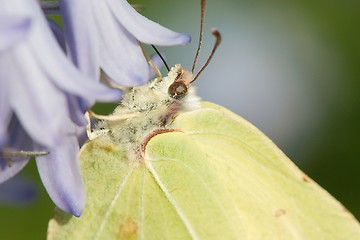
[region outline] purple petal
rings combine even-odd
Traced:
[[[9,122],[11,113],[8,92],[8,87],[7,82],[3,75],[4,71],[0,71],[0,149],[1,149],[6,140],[7,136],[6,131],[7,131],[7,127]]]
[[[86,132],[86,127],[76,126],[76,133],[80,147],[81,146],[88,140],[87,130]]]
[[[37,195],[37,192],[35,187],[33,183],[24,177],[17,176],[15,177],[10,179],[10,180],[0,184],[0,204],[4,204],[16,207],[21,207],[29,203],[35,199]]]
[[[81,103],[81,99],[78,98],[70,95],[69,94],[67,98],[68,100],[68,104],[70,113],[70,117],[71,119],[76,125],[81,126],[86,126],[87,122],[84,116],[85,109],[84,108]]]
[[[25,0],[14,0],[14,6],[7,1],[8,5],[5,5],[5,9],[12,11],[16,14],[18,10],[32,13],[34,19],[31,30],[28,35],[27,41],[19,42],[15,48],[0,55],[1,77],[2,81],[7,81],[8,87],[10,104],[16,114],[20,119],[24,127],[35,140],[46,146],[55,145],[57,141],[56,137],[66,130],[62,123],[64,116],[66,117],[68,113],[67,104],[65,96],[49,79],[49,75],[46,75],[39,67],[33,57],[40,54],[36,49],[41,49],[46,44],[39,42],[39,48],[37,43],[30,47],[28,42],[38,35],[42,36],[41,31],[41,27],[38,23],[43,17],[44,25],[43,29],[48,31],[49,36],[54,39],[40,10],[37,1]],[[51,55],[51,50],[42,54],[43,55]],[[64,56],[57,44],[56,49]],[[38,10],[39,17],[36,17],[36,10]],[[55,40],[52,41],[56,44]]]
[[[112,90],[94,81],[90,81],[81,74],[68,60],[58,46],[46,23],[45,18],[41,17],[34,22],[31,33],[27,42],[18,44],[17,48],[10,52],[3,53],[0,57],[0,64],[4,73],[4,79],[9,79],[11,96],[10,101],[12,106],[22,122],[24,127],[37,142],[45,146],[54,146],[58,141],[57,137],[64,134],[67,131],[63,124],[63,119],[68,117],[69,108],[65,94],[57,86],[62,85],[68,88],[69,92],[77,94],[84,97],[85,105],[89,106],[94,102],[95,98],[102,100],[116,99],[120,96],[119,91]],[[34,6],[26,3],[35,3],[31,1],[20,1],[31,10],[37,11],[42,14],[37,3]],[[50,81],[52,76],[55,80],[55,85]],[[40,61],[42,69],[38,66]],[[51,53],[55,53],[53,57]]]
[[[18,42],[19,41],[24,39],[28,33],[30,28],[31,28],[31,18],[28,16],[22,16],[4,15],[4,13],[0,12],[0,52],[1,52],[17,44]],[[0,10],[2,10],[1,7]]]
[[[56,1],[40,1],[40,5],[42,9],[46,16],[47,15],[60,15],[59,7],[59,3]]]
[[[63,119],[67,117],[68,112],[66,96],[60,90],[49,81],[47,76],[39,69],[32,55],[25,46],[18,46],[16,50],[20,50],[7,57],[5,56],[0,57],[0,65],[12,76],[5,79],[12,79],[9,81],[10,89],[10,102],[16,114],[19,118],[23,126],[33,139],[45,146],[52,146],[56,145],[57,141],[56,137],[66,132],[66,128],[63,124]],[[30,72],[32,79],[28,78]]]
[[[37,165],[40,176],[46,189],[54,203],[61,209],[75,216],[79,217],[81,214],[85,204],[85,193],[84,186],[82,181],[78,157],[79,147],[76,134],[76,130],[69,120],[67,125],[68,129],[72,131],[65,136],[62,142],[57,145],[55,149],[49,149],[49,154],[45,156],[37,157]],[[35,148],[40,150],[42,149],[37,147]]]
[[[82,72],[92,79],[99,80],[100,72],[99,73],[98,52],[97,34],[95,26],[95,22],[92,11],[91,6],[88,2],[88,0],[60,0],[60,7],[67,45],[68,49],[67,53],[72,61],[77,67]]]
[[[87,101],[86,105],[90,106],[94,103],[96,99],[102,101],[109,101],[118,100],[121,95],[120,91],[108,88],[108,87],[95,81],[89,81],[89,78],[79,72],[73,64],[67,59],[65,55],[59,47],[54,37],[48,28],[46,20],[43,16],[40,7],[36,4],[29,4],[33,1],[23,1],[25,6],[32,10],[36,16],[36,23],[32,24],[34,25],[31,37],[29,41],[30,50],[38,63],[46,72],[49,78],[51,78],[58,87],[70,93],[83,98]],[[40,48],[35,46],[42,46]]]
[[[11,118],[10,122],[8,126],[8,134],[12,137],[8,139],[7,144],[8,147],[14,150],[19,150],[32,151],[33,149],[33,145],[32,140],[21,124],[19,120],[14,113]]]
[[[13,158],[11,163],[9,164],[8,160],[2,157],[0,157],[0,184],[14,176],[23,169],[26,164],[28,163],[29,159],[27,158]]]
[[[145,83],[148,79],[148,73],[147,62],[137,41],[124,27],[115,20],[109,8],[104,1],[96,1],[93,6],[97,10],[94,11],[99,31],[100,57],[100,65],[106,74],[114,81],[120,85],[127,86],[133,86]]]
[[[162,26],[148,19],[137,12],[127,1],[123,0],[106,0],[109,7],[120,23],[133,35],[141,42],[149,44],[169,46],[169,45],[188,44],[191,40],[190,35],[181,33],[177,33]]]
[[[20,123],[14,114],[8,127],[8,133],[11,137],[7,143],[8,148],[14,151],[25,150],[32,151],[32,142],[30,138],[20,124]],[[8,162],[9,159],[7,159],[0,157],[0,183],[4,182],[18,173],[26,165],[30,158],[15,158],[11,159],[11,162]]]
[[[48,19],[48,23],[53,34],[57,41],[64,53],[66,53],[66,45],[64,37],[64,34],[62,28],[54,21],[50,19]]]

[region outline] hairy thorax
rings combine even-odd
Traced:
[[[189,85],[184,87],[187,89],[183,97],[169,92],[173,92],[176,87],[175,91],[182,91],[183,86],[177,86],[176,82],[181,78],[191,79],[192,75],[178,64],[171,69],[166,77],[162,78],[156,78],[145,85],[128,89],[119,105],[110,116],[114,119],[101,121],[97,126],[95,131],[101,134],[115,145],[119,144],[127,150],[132,156],[134,153],[137,158],[141,157],[141,152],[147,142],[152,137],[160,133],[177,130],[171,127],[173,119],[181,112],[190,111],[199,108],[200,98],[196,96],[195,87]]]

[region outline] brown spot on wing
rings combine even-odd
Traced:
[[[103,149],[108,152],[112,152],[113,150],[113,145],[111,144],[107,144],[101,147],[103,148]]]
[[[130,238],[136,236],[138,231],[138,226],[137,222],[133,219],[129,217],[130,218],[125,219],[125,221],[120,224],[119,228],[119,232],[120,238],[118,239]]]
[[[303,181],[308,183],[309,181],[310,183],[310,178],[306,175],[304,174],[302,178]]]
[[[278,209],[274,212],[274,216],[278,218],[279,217],[284,216],[282,215],[286,215],[286,211],[284,209],[280,208]]]

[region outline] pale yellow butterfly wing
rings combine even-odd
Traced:
[[[49,239],[360,239],[360,226],[356,219],[336,200],[303,173],[263,134],[249,123],[238,116],[219,106],[209,103],[202,103],[202,107],[197,110],[181,114],[173,121],[172,128],[179,131],[156,135],[147,144],[143,161],[136,161],[126,158],[126,150],[101,137],[90,142],[83,147],[81,154],[83,174],[87,192],[87,204],[82,218],[67,217],[62,214],[49,222]]]

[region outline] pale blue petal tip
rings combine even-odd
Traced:
[[[111,101],[117,101],[121,100],[121,99],[123,95],[123,94],[122,90],[118,89],[111,89],[111,92],[108,94],[107,99]],[[99,98],[100,100],[100,97]]]
[[[72,208],[62,208],[58,207],[63,211],[66,212],[76,217],[80,217],[82,213],[83,209],[75,208],[76,207]]]
[[[85,201],[83,201],[83,202],[79,204],[80,203],[76,203],[70,210],[70,212],[73,216],[77,217],[80,217],[83,211],[85,203]]]
[[[183,44],[189,44],[191,41],[191,35],[189,34],[183,34]]]
[[[68,196],[63,199],[62,203],[58,204],[56,204],[60,209],[76,217],[80,217],[83,211],[85,203],[85,194],[79,194],[84,196],[77,196],[79,197],[78,199],[74,199],[74,197],[72,197]]]
[[[148,82],[148,75],[149,75],[148,73],[146,77],[138,77],[137,76],[136,81],[134,77],[134,81],[135,80],[133,83],[133,86],[137,86],[142,85]]]
[[[71,209],[70,209],[69,213],[73,215],[74,216],[79,218],[81,216],[83,209],[84,208],[73,208]]]
[[[115,102],[120,101],[123,95],[123,94],[122,90],[114,88],[107,87],[97,92],[89,92],[88,94],[93,97],[94,97],[94,102],[90,102],[90,104],[85,104],[86,108],[88,108],[92,106],[95,101],[95,100],[99,102]],[[117,82],[111,79],[113,78],[107,77],[109,81],[110,81]]]

